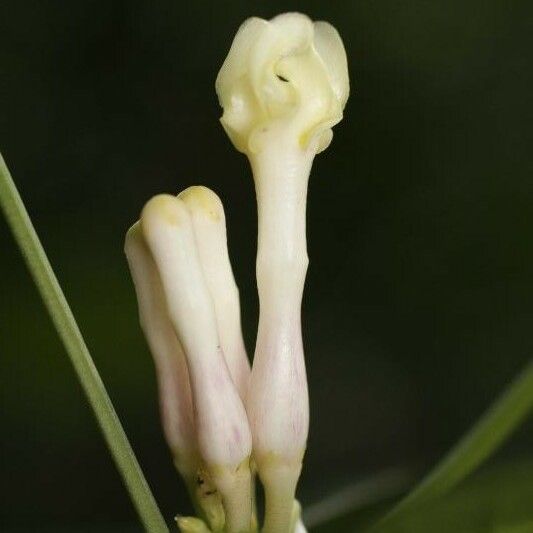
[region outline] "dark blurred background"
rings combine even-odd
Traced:
[[[190,510],[181,482],[175,474],[159,427],[153,366],[137,322],[135,298],[122,249],[124,235],[149,197],[160,192],[176,193],[192,184],[206,184],[222,197],[227,213],[230,250],[241,294],[246,341],[252,352],[257,316],[254,264],[256,237],[255,197],[247,160],[233,149],[217,120],[220,113],[214,89],[215,78],[239,24],[251,14],[269,18],[282,11],[299,10],[337,26],[349,56],[352,91],[343,122],[336,127],[332,146],[317,158],[310,182],[308,224],[310,265],[304,306],[304,330],[311,393],[312,427],[299,497],[307,505],[333,489],[397,465],[423,470],[449,448],[533,355],[533,194],[532,171],[533,5],[529,2],[439,0],[331,2],[305,1],[158,2],[77,0],[72,2],[1,0],[0,11],[0,145],[165,517]],[[12,531],[141,529],[66,357],[3,220],[0,224],[0,529]],[[493,460],[500,461],[523,456],[533,446],[533,423],[523,426]]]

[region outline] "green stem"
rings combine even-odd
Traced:
[[[414,509],[427,500],[442,496],[448,492],[463,480],[495,452],[527,416],[533,408],[533,360],[526,367],[507,389],[489,408],[481,418],[473,427],[447,454],[414,489],[377,523],[371,531],[381,530],[385,526]]]
[[[94,413],[122,478],[146,530],[151,533],[168,532],[168,528],[156,503],[92,359],[68,304],[37,235],[3,158],[0,153],[0,205],[50,316],[68,354]]]

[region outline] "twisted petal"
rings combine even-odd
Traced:
[[[306,16],[296,13],[287,13],[276,17],[270,21],[254,18],[248,19],[239,29],[224,63],[217,77],[216,88],[220,103],[224,110],[221,121],[236,148],[245,153],[255,153],[261,150],[263,144],[262,137],[272,128],[279,128],[281,124],[304,149],[315,141],[315,151],[322,151],[329,143],[332,136],[331,127],[342,119],[342,112],[349,94],[349,85],[346,56],[342,41],[334,28],[326,22],[313,22]]]

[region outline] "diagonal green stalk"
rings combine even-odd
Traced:
[[[472,428],[448,453],[410,493],[404,498],[373,527],[370,531],[379,531],[399,518],[412,511],[422,503],[445,494],[455,487],[495,452],[528,415],[533,408],[533,360],[526,367],[491,406]]]
[[[161,533],[169,531],[149,487],[92,359],[73,315],[37,235],[3,158],[0,153],[0,205],[56,329],[64,345],[83,388],[122,478],[146,530],[151,533]]]

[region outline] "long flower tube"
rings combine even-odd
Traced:
[[[157,267],[143,236],[139,221],[127,233],[125,241],[125,251],[135,288],[138,303],[140,324],[154,359],[158,383],[159,401],[163,430],[177,470],[183,478],[197,512],[216,530],[224,527],[225,515],[221,500],[204,471],[197,443],[189,375],[185,355],[169,317],[166,299]],[[200,478],[202,483],[198,484]]]
[[[157,268],[142,235],[138,222],[127,233],[125,244],[125,251],[135,287],[138,303],[140,324],[154,358],[158,383],[161,417],[166,439],[172,453],[176,467],[189,487],[194,486],[199,462],[195,431],[189,376],[185,355],[168,316],[166,301]]]
[[[141,323],[156,363],[164,430],[178,469],[192,487],[200,517],[177,517],[177,524],[183,533],[248,533],[257,531],[251,458],[266,492],[263,533],[305,533],[295,494],[306,446],[309,421],[309,404],[301,325],[301,304],[308,262],[306,239],[306,204],[308,180],[315,155],[328,147],[332,139],[332,127],[341,120],[349,92],[346,55],[341,39],[333,26],[291,12],[268,21],[250,18],[240,28],[217,78],[216,89],[224,111],[221,121],[235,147],[248,156],[254,177],[258,211],[258,245],[256,267],[260,312],[254,360],[251,373],[241,332],[239,296],[228,255],[224,212],[219,198],[205,187],[191,187],[176,197],[160,194],[145,204],[140,221],[127,234],[126,251],[137,293]]]
[[[252,17],[241,26],[218,76],[216,86],[223,113],[221,122],[236,148],[248,156],[253,171],[258,207],[258,247],[256,268],[260,305],[260,317],[247,406],[253,441],[254,459],[265,490],[265,533],[286,533],[290,531],[294,496],[307,440],[309,417],[308,395],[301,329],[301,302],[308,262],[306,243],[306,201],[308,180],[314,156],[328,146],[332,138],[331,127],[341,120],[349,92],[347,61],[342,41],[333,27],[323,22],[314,23],[303,14],[288,13],[267,21]]]
[[[143,234],[157,266],[166,297],[170,319],[186,354],[191,384],[199,451],[213,482],[221,495],[226,517],[226,530],[231,533],[246,532],[250,530],[251,518],[251,477],[249,465],[251,450],[251,437],[244,407],[231,377],[221,348],[212,296],[209,292],[201,265],[190,214],[183,200],[167,195],[159,195],[150,200],[142,211],[140,224]]]
[[[225,217],[223,206],[218,196],[209,188],[201,186],[192,186],[179,193],[178,198],[184,202],[190,214],[200,261],[208,288],[213,300],[218,330],[222,349],[232,378],[244,403],[247,394],[250,376],[250,367],[243,339],[241,325],[239,292],[233,274],[228,252]]]

